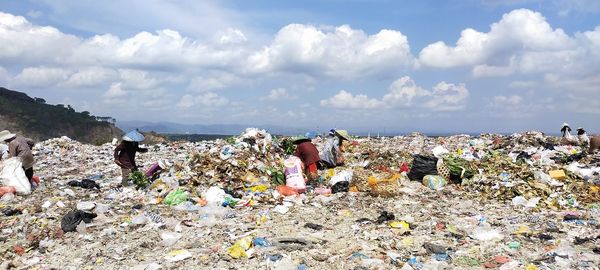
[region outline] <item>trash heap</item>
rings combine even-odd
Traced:
[[[35,172],[42,180],[39,187],[27,196],[7,194],[0,199],[0,269],[198,269],[484,269],[596,269],[600,263],[600,153],[587,154],[580,146],[560,146],[557,139],[538,132],[527,132],[506,136],[493,134],[428,137],[419,133],[385,138],[357,138],[344,146],[345,166],[319,171],[320,178],[298,193],[285,185],[284,162],[292,150],[284,138],[276,138],[263,130],[250,128],[238,136],[212,141],[192,142],[167,142],[146,146],[150,152],[137,154],[137,162],[143,172],[158,165],[165,169],[156,177],[147,178],[140,172],[134,186],[120,187],[120,169],[113,161],[114,143],[97,146],[81,144],[65,137],[40,142],[34,147]],[[320,150],[324,141],[317,137],[313,141]]]
[[[212,185],[216,184],[229,189],[240,189],[253,186],[269,184],[272,178],[283,177],[281,165],[282,166],[285,153],[281,147],[276,143],[271,135],[263,130],[249,128],[239,136],[226,140],[218,140],[213,144],[204,145],[196,149],[190,156],[188,164],[190,171],[190,181],[196,185]]]

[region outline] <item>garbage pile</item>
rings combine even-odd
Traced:
[[[319,170],[320,178],[300,190],[287,184],[284,176],[291,145],[263,130],[250,128],[240,135],[226,139],[198,142],[165,142],[147,146],[150,152],[137,155],[141,171],[128,187],[121,187],[121,171],[113,161],[114,143],[95,146],[82,144],[65,137],[39,142],[34,149],[36,175],[41,178],[40,185],[28,195],[5,194],[0,200],[0,269],[188,269],[192,268],[241,269],[596,269],[600,263],[600,153],[588,153],[581,147],[559,145],[557,139],[538,132],[528,132],[507,136],[492,134],[431,137],[416,133],[405,136],[377,138],[357,138],[344,145],[345,166]],[[324,141],[317,137],[312,140],[320,150]]]

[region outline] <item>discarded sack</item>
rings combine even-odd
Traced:
[[[86,223],[91,223],[92,219],[97,217],[97,214],[93,213],[86,212],[81,210],[73,210],[69,212],[62,218],[61,223],[61,227],[64,232],[69,232],[76,231],[77,226],[79,225],[82,220]]]
[[[438,158],[430,156],[418,155],[413,155],[413,162],[410,170],[407,176],[414,181],[421,181],[425,175],[437,175],[437,164]]]
[[[17,157],[12,157],[3,162],[3,166],[0,175],[0,186],[13,186],[17,194],[23,195],[27,195],[31,193],[31,185],[23,169],[21,160]]]
[[[286,186],[294,188],[298,190],[302,190],[306,189],[304,176],[302,174],[302,162],[297,156],[291,156],[284,161],[285,168]]]

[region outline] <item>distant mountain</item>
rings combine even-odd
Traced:
[[[259,125],[219,124],[204,125],[198,124],[183,124],[168,122],[162,122],[132,121],[118,121],[117,126],[123,130],[127,131],[135,129],[146,132],[154,131],[158,133],[183,134],[207,134],[230,135],[237,135],[241,133],[248,127],[254,127],[267,130],[270,134],[289,135],[303,134],[308,130],[304,128],[284,127],[285,126],[266,125]]]
[[[115,137],[119,137],[123,132],[114,125],[115,120],[110,117],[98,117],[91,115],[88,111],[76,112],[71,106],[60,104],[54,105],[46,104],[46,100],[39,98],[32,98],[24,93],[0,87],[0,130],[8,129],[10,132],[21,134],[36,140],[43,140],[56,137],[66,136],[72,139],[85,143],[99,144],[111,141]]]

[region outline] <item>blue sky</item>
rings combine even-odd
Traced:
[[[46,99],[50,102],[70,104],[78,110],[87,110],[96,115],[112,116],[120,120],[142,120],[202,124],[226,123],[230,124],[298,126],[313,129],[345,128],[357,132],[379,131],[398,132],[510,132],[534,130],[556,133],[564,121],[593,133],[600,133],[600,0],[490,0],[404,1],[370,0],[278,1],[9,1],[0,2],[0,85]]]

